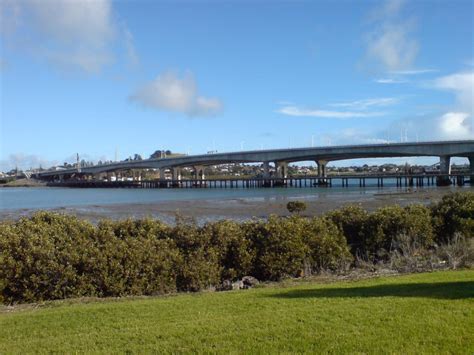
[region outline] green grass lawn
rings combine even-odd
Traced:
[[[216,293],[204,293],[152,298],[97,301],[77,301],[53,302],[48,306],[35,309],[31,307],[10,311],[4,308],[0,314],[0,353],[53,352],[67,353],[76,352],[129,352],[133,353],[152,352],[246,352],[259,353],[282,352],[379,353],[474,353],[474,270],[429,273],[371,279],[360,281],[343,281],[330,283],[300,282],[285,286],[267,287],[250,290]]]

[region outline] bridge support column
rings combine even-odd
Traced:
[[[270,178],[271,178],[270,173],[270,162],[266,161],[264,162],[263,163],[263,178],[262,187],[271,187],[272,184]]]
[[[195,176],[196,180],[205,180],[205,167],[203,166],[194,166],[194,168]]]
[[[173,167],[175,168],[172,168],[172,179],[175,181],[181,181],[181,168],[177,167]]]
[[[327,181],[326,179],[327,175],[327,171],[326,169],[328,161],[324,160],[317,160],[316,162],[317,166],[318,176],[318,185],[322,185],[325,186],[327,185]]]
[[[318,170],[318,177],[321,178],[326,178],[327,176],[327,169],[326,171],[327,164],[328,162],[324,160],[320,160],[316,161],[316,162]]]
[[[275,162],[276,174],[278,178],[285,179],[288,177],[288,163],[286,162]]]
[[[167,178],[165,178],[165,173],[166,169],[164,168],[160,168],[159,171],[159,179],[163,181]]]
[[[449,176],[451,173],[451,171],[450,156],[440,156],[440,175],[437,180],[437,185],[440,186],[447,186],[451,184],[451,181]]]
[[[269,179],[270,177],[270,167],[269,162],[263,162],[263,178],[265,179]]]

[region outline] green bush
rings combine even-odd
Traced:
[[[292,213],[300,214],[300,213],[305,211],[307,207],[305,202],[299,201],[291,201],[289,202],[288,202],[286,207],[289,212]]]
[[[382,262],[398,270],[417,270],[424,265],[437,265],[436,260],[440,258],[453,268],[472,264],[472,243],[474,232],[474,193],[448,195],[429,208],[419,205],[386,207],[370,213],[354,205],[328,213],[325,217],[305,218],[295,215],[288,217],[271,216],[268,220],[254,220],[246,222],[220,221],[199,226],[195,221],[187,221],[179,217],[173,227],[151,219],[115,221],[104,220],[95,225],[70,216],[47,212],[39,212],[28,218],[22,218],[14,222],[0,222],[0,303],[29,302],[87,296],[99,296],[155,295],[179,291],[195,291],[216,287],[225,280],[251,275],[262,281],[305,275],[326,270],[334,272],[345,270],[357,256],[359,261]]]
[[[463,234],[466,238],[470,238],[474,237],[474,192],[466,192],[462,193],[459,192],[443,196],[441,201],[431,206],[431,210],[433,217],[433,225],[436,232],[436,242],[440,244],[450,242],[457,233]]]
[[[253,247],[256,251],[256,256],[253,268],[253,275],[261,280],[277,280],[287,276],[292,277],[301,275],[303,271],[303,267],[305,258],[308,253],[308,247],[304,242],[303,238],[304,228],[304,219],[294,216],[287,218],[283,218],[274,216],[270,216],[267,222],[260,222],[248,223],[246,226],[247,232],[253,243]]]
[[[353,205],[349,205],[336,210],[330,211],[326,216],[337,225],[345,237],[353,255],[365,254],[364,245],[364,236],[362,231],[368,218],[368,212],[359,206]]]
[[[15,223],[2,223],[0,229],[0,278],[3,288],[1,292],[6,302],[26,302],[82,296],[95,294],[93,277],[91,272],[94,268],[93,261],[98,255],[98,251],[90,240],[91,236],[94,232],[93,226],[89,222],[80,221],[74,217],[42,212],[38,212],[30,218],[23,218]]]
[[[229,279],[237,279],[250,274],[253,261],[255,257],[254,249],[252,249],[250,239],[247,238],[241,224],[233,221],[225,220],[207,224],[203,227],[202,231],[207,237],[217,253],[218,261],[221,271],[221,281]]]
[[[308,248],[308,253],[307,258],[312,272],[329,271],[341,271],[347,269],[353,261],[346,239],[336,224],[327,218],[313,218],[305,223],[303,235],[304,241]]]
[[[177,219],[175,227],[172,228],[170,232],[171,237],[175,242],[180,252],[183,261],[179,270],[177,281],[177,289],[180,291],[196,291],[209,288],[218,284],[220,280],[221,268],[219,264],[219,254],[217,248],[212,243],[211,235],[202,232],[202,229],[193,221],[186,221],[181,219]]]
[[[391,251],[397,249],[396,237],[400,235],[405,235],[415,240],[423,247],[429,247],[433,245],[433,232],[431,216],[430,212],[428,208],[420,205],[413,205],[404,208],[396,206],[383,207],[368,215],[361,231],[361,238],[363,255],[375,260],[382,259]]]
[[[155,234],[158,227],[149,229],[136,228],[136,231],[125,228],[131,221],[114,222],[108,221],[103,221],[98,225],[93,241],[99,250],[99,254],[95,261],[94,278],[99,296],[150,295],[162,294],[176,291],[176,282],[182,262],[182,257],[179,250],[176,246],[175,242],[161,234]],[[137,226],[151,225],[152,221],[146,220],[132,222]],[[126,229],[130,233],[125,233]]]

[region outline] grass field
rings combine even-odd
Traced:
[[[53,302],[44,307],[19,307],[13,311],[3,308],[0,314],[0,353],[55,352],[65,353],[78,352],[117,352],[121,353],[164,352],[246,352],[259,353],[282,352],[379,353],[474,353],[474,271],[463,270],[378,278],[359,281],[343,281],[328,283],[298,282],[243,291],[191,294],[154,298],[93,301],[82,300]]]

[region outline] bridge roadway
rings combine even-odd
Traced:
[[[440,175],[450,175],[450,157],[465,157],[469,159],[470,165],[470,175],[474,177],[474,140],[458,141],[421,142],[380,144],[372,145],[354,145],[284,149],[259,150],[184,156],[156,159],[150,159],[131,161],[124,161],[94,166],[42,172],[37,175],[40,179],[51,180],[79,174],[84,175],[94,175],[102,173],[136,169],[145,169],[154,168],[164,172],[164,169],[171,169],[173,176],[173,180],[180,180],[180,167],[194,167],[197,177],[204,179],[204,167],[214,165],[233,163],[264,163],[264,176],[269,175],[269,163],[275,163],[277,178],[287,178],[288,163],[303,161],[315,161],[318,166],[318,176],[326,177],[326,164],[331,161],[364,158],[410,157],[435,156],[440,157]]]

